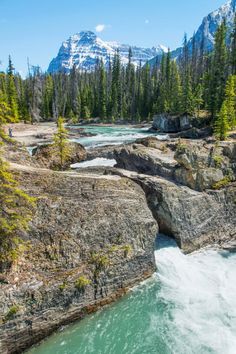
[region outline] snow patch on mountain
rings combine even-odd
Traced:
[[[60,71],[69,72],[75,64],[76,69],[89,71],[93,70],[97,63],[97,61],[102,59],[105,66],[107,67],[114,56],[117,50],[119,50],[121,61],[125,66],[128,62],[129,48],[131,47],[133,56],[132,61],[135,66],[142,65],[152,58],[165,52],[167,52],[167,48],[162,45],[158,45],[157,47],[149,48],[143,48],[126,44],[120,44],[116,42],[108,42],[104,41],[91,31],[83,31],[72,36],[67,40],[63,42],[58,53],[57,57],[52,60],[47,71],[51,73]]]

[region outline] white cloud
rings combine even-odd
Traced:
[[[149,24],[149,20],[147,18],[145,21],[145,24]]]
[[[104,31],[107,27],[105,24],[98,24],[95,28],[96,32],[100,32],[99,33]]]

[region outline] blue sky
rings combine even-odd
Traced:
[[[24,74],[27,66],[27,57],[29,57],[30,63],[41,66],[45,71],[50,61],[57,53],[61,43],[71,35],[82,30],[95,30],[97,25],[104,25],[97,28],[100,37],[105,40],[113,40],[123,43],[135,44],[140,46],[149,47],[162,44],[173,49],[181,44],[184,32],[191,36],[193,32],[200,25],[202,18],[210,12],[216,9],[226,1],[222,0],[0,0],[0,59],[2,63],[0,70],[5,70],[9,53],[11,54],[16,69]]]

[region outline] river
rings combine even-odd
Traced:
[[[79,128],[83,128],[86,133],[95,134],[94,136],[84,137],[77,139],[73,140],[80,143],[87,148],[89,148],[107,145],[116,145],[131,142],[139,138],[142,138],[153,135],[149,132],[147,127],[141,128],[130,127],[120,126],[95,126],[97,125],[91,126],[86,125],[84,126],[79,126]]]
[[[185,256],[179,249],[174,241],[165,236],[160,235],[157,239],[157,248],[155,255],[158,271],[152,278],[134,289],[120,301],[90,316],[79,322],[64,328],[30,350],[27,354],[153,354],[203,354],[207,353],[216,354],[236,354],[236,253],[207,249]]]

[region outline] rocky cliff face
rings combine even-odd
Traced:
[[[141,140],[137,143],[124,147],[116,152],[115,156],[121,176],[127,176],[141,186],[146,193],[149,206],[155,218],[158,222],[161,232],[171,235],[176,239],[180,247],[186,252],[190,252],[208,244],[225,242],[236,238],[236,196],[235,143],[208,144],[201,141],[193,142],[186,142],[170,141],[166,143],[160,143],[155,137]]]
[[[28,233],[22,236],[30,242],[30,248],[15,266],[11,273],[1,275],[0,308],[0,353],[19,353],[25,348],[43,338],[61,325],[78,319],[120,296],[130,287],[151,275],[155,268],[153,249],[158,227],[147,205],[144,192],[137,184],[126,178],[115,176],[79,175],[75,173],[61,173],[30,167],[14,165],[13,169],[18,175],[22,187],[28,192],[38,198],[34,216]]]

